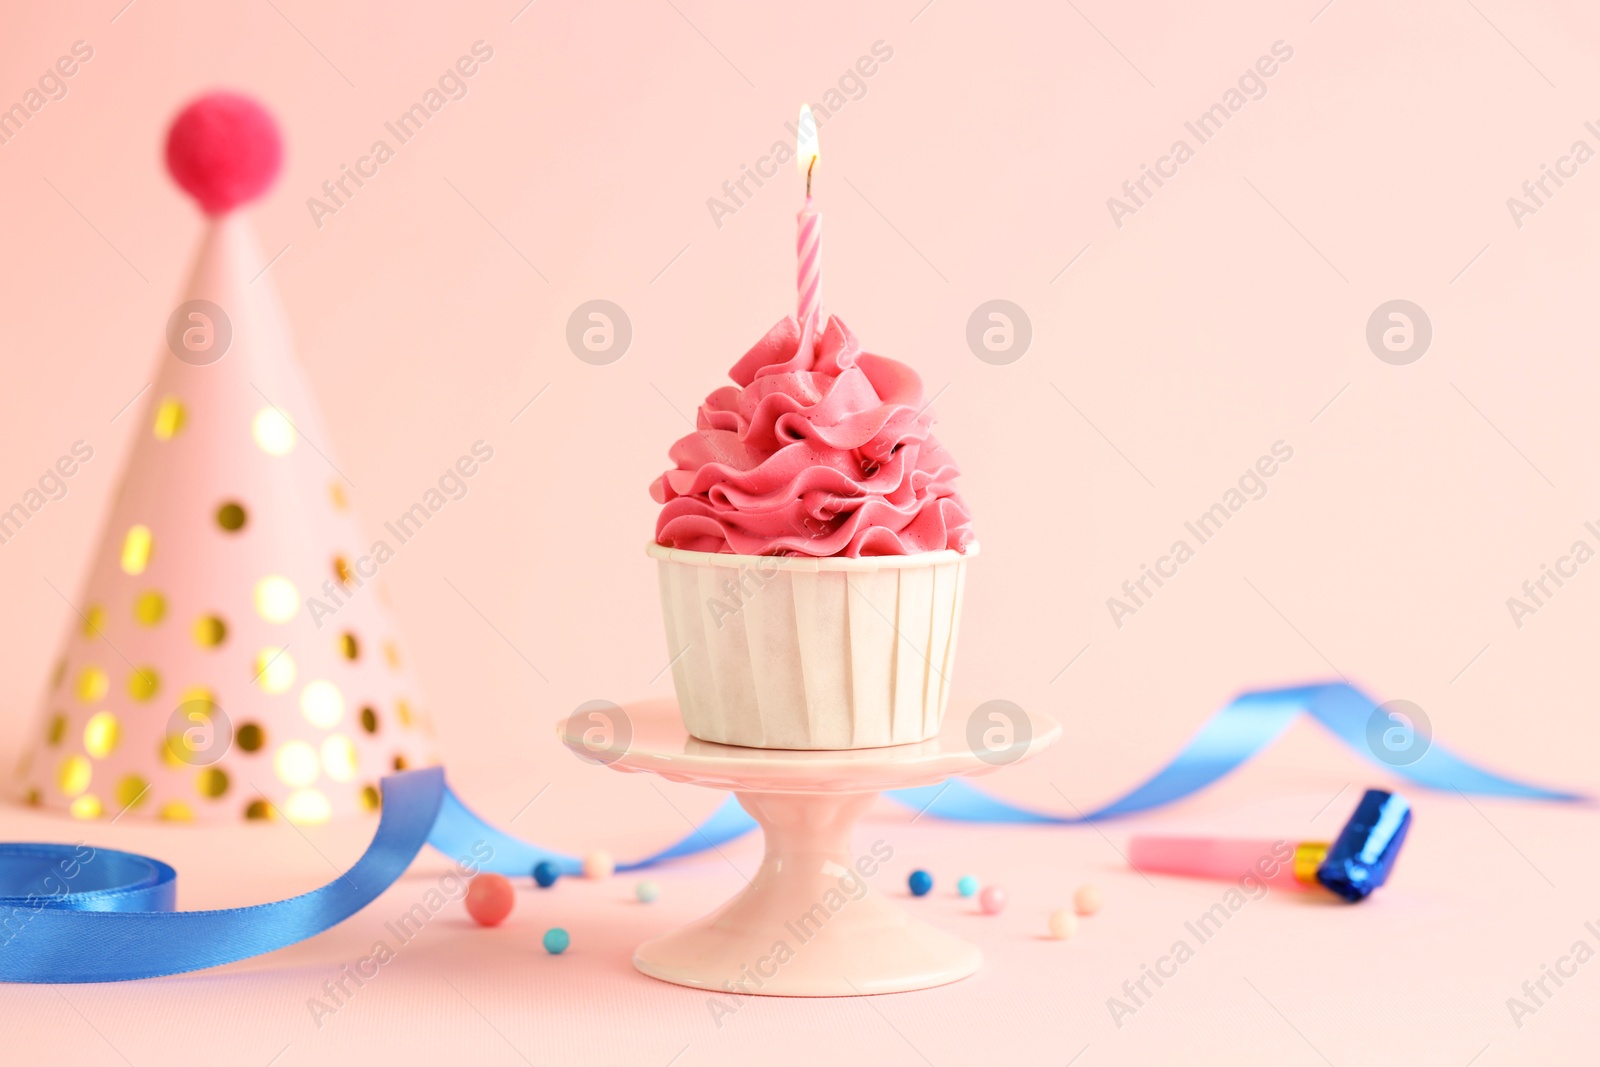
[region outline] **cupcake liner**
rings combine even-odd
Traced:
[[[772,557],[695,552],[651,544],[646,551],[658,561],[663,613],[680,709],[688,733],[705,741],[758,748],[840,750],[919,742],[937,734],[948,699],[967,563],[978,547],[902,556],[851,558]]]

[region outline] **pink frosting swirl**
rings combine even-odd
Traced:
[[[863,352],[850,329],[834,316],[820,336],[791,316],[779,322],[729,372],[736,385],[717,388],[698,409],[697,430],[677,441],[668,453],[675,465],[651,485],[652,498],[663,505],[656,527],[657,543],[686,550],[757,555],[861,556],[900,555],[948,549],[964,551],[973,540],[970,512],[952,486],[959,472],[949,453],[930,435],[934,417],[923,409],[921,379],[904,363]]]

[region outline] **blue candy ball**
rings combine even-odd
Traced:
[[[556,865],[549,861],[540,861],[533,869],[533,877],[538,886],[542,888],[547,888],[555,884],[560,876],[560,872]]]
[[[915,896],[920,897],[926,895],[933,888],[933,877],[924,870],[916,870],[908,877],[908,885],[911,893]]]
[[[564,928],[550,928],[543,936],[543,946],[551,955],[558,955],[564,952],[570,945],[570,936]]]
[[[974,895],[980,890],[980,883],[974,876],[968,875],[960,878],[957,884],[957,889],[960,896],[966,898]]]

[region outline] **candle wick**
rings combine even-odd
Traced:
[[[812,173],[818,158],[814,155],[808,164],[806,175],[806,195],[808,199],[811,195]]]

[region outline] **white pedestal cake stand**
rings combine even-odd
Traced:
[[[991,732],[976,752],[967,739],[971,707],[953,707],[938,737],[923,742],[883,748],[837,751],[762,750],[709,743],[688,736],[673,701],[657,700],[624,707],[632,737],[608,750],[588,745],[576,718],[560,724],[561,740],[578,755],[621,771],[653,773],[669,780],[732,791],[765,832],[765,857],[746,889],[704,918],[639,945],[633,958],[636,969],[653,978],[690,987],[745,994],[792,996],[841,996],[909,991],[953,982],[977,972],[983,960],[977,947],[912,917],[881,890],[871,875],[876,859],[851,851],[851,828],[882,790],[932,785],[954,776],[986,774],[1038,753],[1060,738],[1061,726],[1051,718],[1030,712],[1031,735],[998,743]]]

